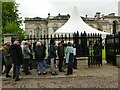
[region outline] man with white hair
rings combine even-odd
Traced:
[[[36,44],[35,51],[35,57],[37,61],[39,73],[37,74],[39,75],[43,74],[44,75],[48,73],[45,71],[47,66],[45,61],[44,60],[44,47],[42,43],[42,41],[38,41]]]
[[[23,62],[23,59],[22,50],[20,46],[19,40],[15,40],[13,44],[12,46],[11,44],[10,51],[11,57],[13,61],[14,66],[13,69],[13,79],[15,79],[15,81],[20,81],[19,75],[20,73],[20,66]]]

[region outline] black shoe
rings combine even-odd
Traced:
[[[51,75],[58,75],[56,72],[52,73],[51,71]]]
[[[55,74],[56,75],[58,75],[56,71]]]
[[[51,75],[57,75],[55,73],[51,73]]]
[[[15,76],[13,76],[13,79],[15,79]]]
[[[68,74],[64,74],[67,75],[72,75],[72,73],[66,73]]]
[[[58,75],[56,72],[55,75]]]
[[[13,76],[10,75],[6,75],[6,78],[11,77]]]
[[[20,81],[20,79],[18,78],[16,79],[14,80],[16,81]]]
[[[44,72],[43,75],[46,75],[47,73],[48,72]]]
[[[78,69],[76,66],[74,69]]]
[[[28,75],[31,75],[33,73],[29,72],[24,74]]]
[[[30,68],[31,71],[33,68]]]
[[[38,73],[38,75],[42,75],[42,73]]]
[[[59,70],[59,72],[66,72],[63,70]]]

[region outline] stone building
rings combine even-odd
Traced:
[[[38,37],[42,35],[52,34],[53,33],[59,28],[67,22],[67,21],[70,17],[70,15],[69,14],[65,15],[58,14],[57,16],[51,16],[49,12],[48,14],[48,17],[46,18],[34,17],[36,18],[25,18],[25,31],[27,36],[30,37]],[[120,16],[115,16],[115,13],[112,13],[108,15],[104,15],[102,14],[101,16],[100,12],[97,12],[93,18],[88,17],[87,15],[84,17],[81,18],[90,26],[99,30],[111,33],[112,35],[113,31],[113,26],[115,26],[116,30],[115,29],[115,33],[120,32]]]

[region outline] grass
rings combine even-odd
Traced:
[[[104,49],[102,49],[102,60],[106,60],[106,50]],[[92,52],[92,56],[94,51],[95,50],[90,50],[89,53],[90,55]]]
[[[102,49],[102,60],[106,60],[106,50],[104,49]]]

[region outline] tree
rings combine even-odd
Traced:
[[[18,34],[20,38],[23,38],[24,36],[24,30],[21,29],[20,26],[22,23],[22,21],[20,17],[19,16],[20,13],[17,13],[20,11],[16,8],[18,8],[18,4],[14,1],[12,2],[2,2],[2,34]]]
[[[24,38],[24,31],[20,28],[19,27],[16,23],[7,23],[3,29],[3,32],[1,33],[11,34],[18,34],[20,38],[20,39]],[[6,32],[7,32],[8,33],[6,33]]]

